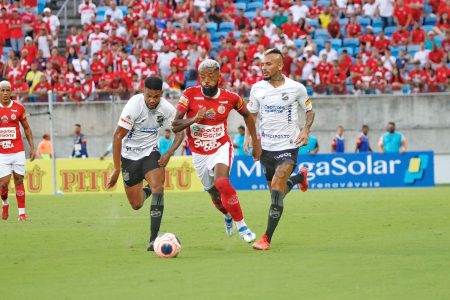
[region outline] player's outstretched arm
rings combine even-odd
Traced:
[[[122,139],[128,134],[129,130],[124,128],[120,126],[117,126],[113,138],[113,147],[112,147],[114,167],[113,171],[111,174],[107,184],[107,188],[109,189],[115,186],[116,183],[120,174],[121,163],[121,157]]]
[[[23,127],[26,138],[30,147],[30,161],[33,161],[35,158],[35,149],[34,145],[32,132],[31,127],[30,128],[28,121],[27,123],[27,119],[23,119],[20,121],[22,126]]]
[[[195,123],[197,123],[204,119],[206,112],[206,108],[202,108],[194,117],[184,119],[185,113],[180,111],[177,111],[174,121],[172,123],[172,130],[175,134],[183,130],[191,125]]]
[[[168,163],[170,159],[170,157],[174,155],[175,152],[179,147],[183,141],[185,137],[185,135],[183,131],[182,131],[175,133],[174,143],[173,141],[172,145],[164,155],[162,155],[158,162],[161,167],[165,167]]]
[[[308,137],[310,130],[311,127],[314,121],[315,113],[312,109],[308,110],[305,114],[305,118],[306,120],[303,128],[300,133],[295,142],[296,145],[300,147],[308,144]]]
[[[252,139],[251,138],[250,132],[247,126],[245,132],[244,148],[244,152],[248,155],[250,155],[250,151],[249,149],[251,146]],[[256,122],[258,114],[259,113],[251,113],[252,116],[256,127]]]
[[[261,152],[261,145],[259,140],[258,139],[256,130],[255,119],[252,113],[249,112],[247,108],[244,106],[238,111],[243,117],[247,128],[246,132],[248,131],[251,138],[253,150],[252,148],[252,154],[255,161],[256,161],[260,160]]]

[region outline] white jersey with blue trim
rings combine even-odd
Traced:
[[[122,157],[133,160],[137,160],[149,155],[154,149],[158,150],[159,132],[161,127],[170,128],[171,123],[174,119],[176,112],[175,108],[165,99],[161,98],[159,105],[154,109],[149,109],[145,103],[144,94],[139,94],[130,98],[123,110],[119,119],[118,126],[122,127],[130,131],[123,140],[121,153]]]
[[[262,149],[269,151],[277,151],[297,148],[295,141],[300,132],[300,128],[298,124],[299,115],[298,114],[299,106],[305,111],[312,110],[312,105],[307,93],[306,88],[300,83],[286,77],[284,84],[276,88],[271,85],[268,81],[262,80],[253,85],[251,89],[249,102],[247,106],[250,113],[259,113],[259,133],[261,137]]]

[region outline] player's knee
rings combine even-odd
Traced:
[[[138,209],[142,208],[143,204],[143,202],[135,201],[131,201],[133,202],[130,202],[131,207],[135,210],[140,210]]]
[[[274,176],[273,181],[277,180],[281,180],[287,177],[287,172],[284,168],[280,167],[276,169]]]
[[[207,190],[207,191],[210,195],[212,200],[215,201],[219,200],[220,202],[220,193],[218,189],[214,186]]]
[[[229,178],[227,178],[223,177],[225,178],[220,178],[215,180],[215,183],[214,181],[215,186],[220,193],[228,193],[234,191],[234,189],[231,185]]]
[[[162,183],[155,182],[150,184],[150,188],[153,194],[154,193],[162,193],[164,189],[164,187]]]

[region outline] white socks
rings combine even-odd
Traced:
[[[25,208],[20,208],[18,209],[19,211],[19,215],[25,214]]]
[[[9,205],[9,201],[7,198],[6,200],[2,200],[3,207],[4,206],[5,206]]]
[[[238,230],[243,227],[246,227],[247,226],[243,218],[241,221],[236,221],[235,223],[238,229]]]

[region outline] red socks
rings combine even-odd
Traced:
[[[7,199],[8,199],[8,188],[3,188],[0,190],[1,198],[3,201]]]
[[[242,220],[243,216],[238,197],[235,190],[230,183],[228,178],[221,178],[216,180],[215,181],[215,185],[221,194],[222,203],[225,208],[231,215],[234,221],[238,222]]]
[[[15,186],[16,192],[16,196],[19,210],[19,214],[24,214],[25,212],[25,189],[23,184],[19,185],[17,185]]]

